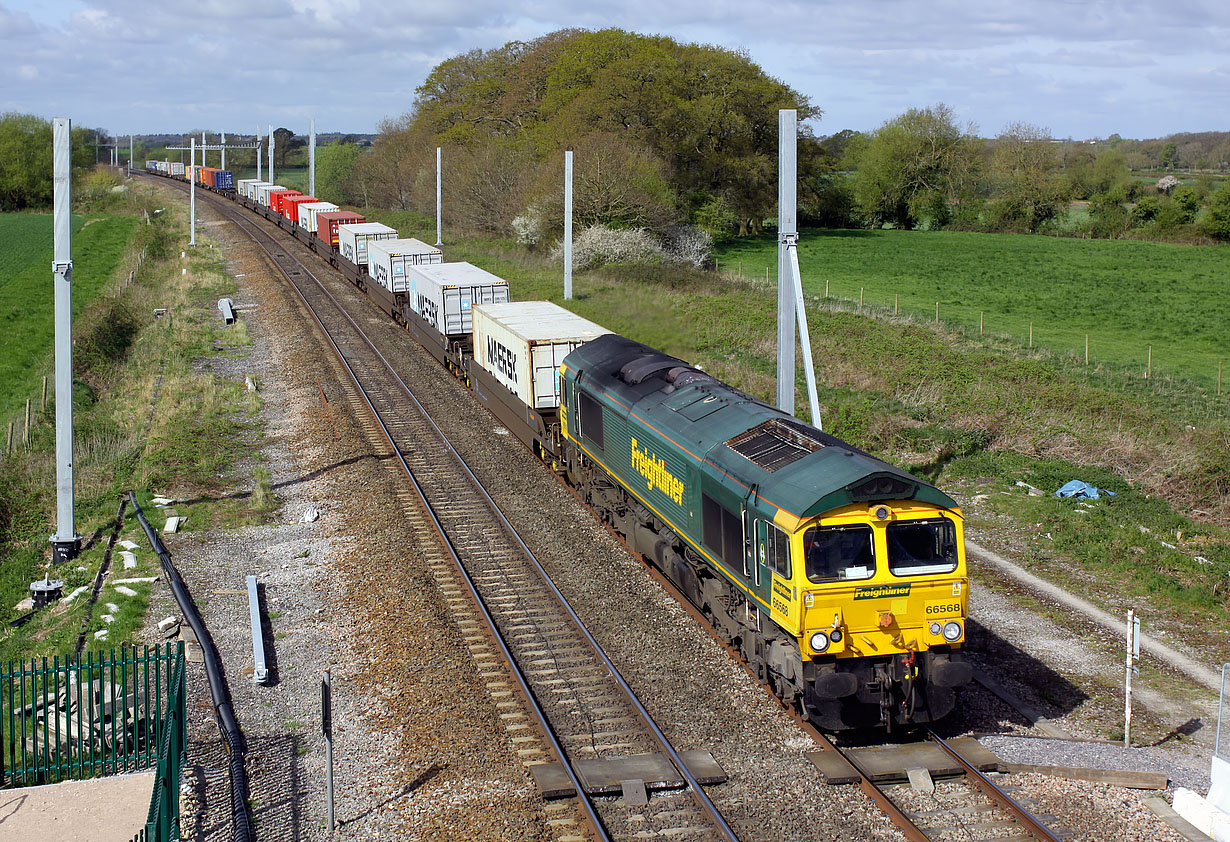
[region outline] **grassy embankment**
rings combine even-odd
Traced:
[[[65,593],[92,582],[101,563],[122,490],[134,487],[156,526],[163,521],[147,502],[153,490],[202,500],[178,509],[190,528],[261,517],[268,510],[269,494],[212,502],[237,481],[231,474],[238,460],[251,453],[260,433],[251,420],[260,400],[242,386],[200,370],[195,361],[208,355],[231,353],[249,342],[244,327],[223,329],[213,304],[233,289],[233,281],[209,251],[197,250],[180,260],[186,216],[178,205],[143,189],[126,198],[109,200],[98,222],[84,228],[74,243],[74,278],[80,310],[74,323],[76,528],[86,539],[86,548],[77,560],[50,570],[51,577],[65,580]],[[18,629],[7,626],[26,612],[16,607],[28,593],[29,583],[46,571],[49,535],[55,530],[54,398],[53,394],[33,429],[31,449],[20,448],[0,462],[0,624],[0,660],[73,652],[78,634],[85,629],[88,651],[117,647],[143,624],[148,584],[130,584],[138,596],[126,598],[107,585],[91,611],[87,595],[41,612]],[[50,327],[42,348],[32,339],[22,347],[31,362],[16,377],[6,368],[0,393],[22,395],[23,384],[51,372]],[[158,564],[130,510],[120,535],[139,543],[137,568],[125,570],[117,553],[113,560],[113,579],[157,574]],[[0,236],[0,263],[25,261],[42,270],[50,266],[50,236],[34,251],[20,254],[14,239]],[[33,309],[5,310],[11,321],[6,335],[37,336],[48,313]],[[138,252],[148,256],[134,284],[123,284]],[[38,227],[40,217],[0,218],[0,225]],[[82,278],[92,278],[93,299],[82,293]],[[109,627],[109,640],[94,642],[93,631]],[[144,221],[145,213],[166,206],[169,210]]]
[[[886,237],[806,232],[803,265],[820,263],[841,285],[829,293],[854,294],[855,303],[822,297],[824,280],[809,275],[810,319],[825,429],[928,478],[973,504],[968,517],[982,541],[1081,593],[1095,589],[1107,607],[1139,606],[1151,622],[1195,629],[1187,639],[1224,645],[1230,621],[1230,424],[1230,400],[1210,393],[1207,373],[1222,347],[1214,331],[1226,308],[1227,279],[1215,274],[1225,250],[1143,243],[899,232]],[[763,399],[774,401],[775,293],[751,258],[771,250],[771,241],[736,242],[724,251],[723,263],[744,252],[744,279],[669,267],[621,266],[576,275],[572,310],[620,332],[686,359]],[[513,298],[562,300],[561,268],[502,239],[450,236],[446,230],[446,258],[471,261],[510,280]],[[1119,496],[1088,508],[1057,499],[1050,493],[1074,477],[1114,490]],[[367,212],[407,235],[434,242],[434,221],[410,212]],[[1146,302],[1115,288],[1119,278],[1152,279]],[[1132,354],[1154,340],[1154,379],[1146,381]],[[1028,307],[1051,319],[1027,348]],[[1079,357],[1060,342],[1053,353],[1039,340],[1078,336],[1082,339]],[[939,324],[934,323],[935,284],[947,286]],[[1083,363],[1083,331],[1096,335],[1088,368]],[[979,337],[976,314],[981,308],[994,329]],[[858,287],[879,306],[856,311]],[[903,315],[892,316],[893,287],[901,296]],[[1017,480],[1043,489],[1046,496],[1031,497]],[[798,412],[807,416],[800,366]],[[963,325],[946,319],[963,313],[973,318]],[[1124,358],[1121,364],[1106,363],[1100,353]],[[1193,284],[1201,291],[1196,302],[1186,297]],[[1024,261],[1028,271],[1013,270],[1013,260]],[[985,291],[985,305],[967,303]],[[922,301],[906,301],[906,289]]]

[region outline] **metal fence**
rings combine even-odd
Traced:
[[[0,665],[0,787],[42,784],[156,768],[155,783],[146,825],[136,838],[154,840],[178,839],[179,789],[185,746],[185,667],[183,643],[89,654],[81,662],[58,658]]]

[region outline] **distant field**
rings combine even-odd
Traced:
[[[52,216],[47,214],[0,214],[0,419],[10,417],[28,396],[37,398],[44,370],[40,366],[52,349],[54,334],[51,262],[53,251]],[[137,223],[134,218],[110,216],[89,218],[73,216],[73,311],[77,314],[93,299],[115,271]]]
[[[799,255],[806,295],[824,296],[826,281],[830,296],[858,303],[861,288],[865,305],[893,311],[895,297],[902,312],[934,320],[937,301],[941,320],[977,335],[981,312],[987,334],[1006,335],[1027,346],[1032,322],[1034,346],[1084,359],[1085,335],[1089,336],[1091,363],[1107,363],[1145,371],[1151,344],[1154,376],[1175,375],[1215,388],[1219,363],[1230,363],[1230,250],[1219,247],[1185,246],[1149,242],[1064,239],[1021,235],[934,232],[804,230],[800,238]],[[722,271],[743,271],[745,276],[764,278],[766,266],[775,277],[776,245],[772,235],[733,241],[717,252]],[[1225,388],[1230,386],[1230,368],[1227,364]]]

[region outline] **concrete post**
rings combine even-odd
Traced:
[[[268,126],[269,137],[268,146],[268,179],[270,183],[275,183],[274,170],[274,152],[275,142],[273,125]]]
[[[256,168],[256,177],[258,181],[262,180],[261,138],[261,134],[258,126],[258,132],[254,135]]]
[[[796,193],[797,170],[795,163],[797,124],[797,111],[783,108],[779,113],[779,205],[778,238],[777,385],[777,407],[790,415],[794,415],[795,395],[795,312],[794,290],[789,246],[797,238]]]
[[[316,135],[314,125],[314,119],[310,120],[309,141],[309,172],[308,195],[312,196],[316,196],[316,187],[315,180],[316,166],[315,162],[316,156]]]
[[[563,239],[564,261],[564,300],[572,300],[572,282],[573,278],[572,251],[573,215],[573,151],[565,151],[565,164],[564,235]]]
[[[439,248],[443,246],[442,239],[442,148],[437,146],[436,165],[437,172],[436,185],[436,197],[437,211],[436,215],[437,241],[435,245]]]
[[[72,329],[71,166],[71,120],[57,117],[53,122],[53,143],[54,179],[53,183],[54,233],[53,269],[54,279],[54,322],[56,425],[57,528],[51,539],[54,562],[62,562],[75,557],[80,550],[81,536],[75,532],[74,507],[72,368]]]
[[[190,246],[196,246],[195,235],[195,187],[196,179],[190,174]],[[195,136],[190,141],[190,160],[195,167]]]

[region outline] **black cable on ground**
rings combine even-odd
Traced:
[[[210,636],[185,584],[170,559],[170,555],[157,533],[145,517],[133,491],[129,491],[128,495],[135,513],[159,559],[181,613],[194,633],[202,651],[216,719],[229,759],[229,765],[234,841],[249,842],[253,839],[248,804],[248,783],[244,760],[245,743],[234,712],[229,689],[226,683],[217,649]]]

